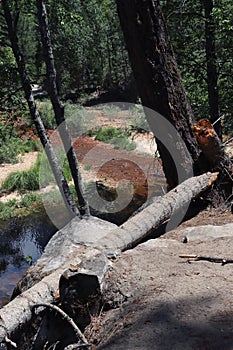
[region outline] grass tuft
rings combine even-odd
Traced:
[[[40,182],[44,186],[49,184],[49,183],[54,181],[52,170],[50,168],[47,158],[40,153],[37,158],[35,165],[28,170],[24,171],[18,171],[13,173],[9,175],[5,181],[3,182],[2,187],[12,192],[17,190],[20,193],[24,193],[27,191],[34,191],[40,189]],[[63,164],[62,168],[64,175],[69,183],[72,178],[67,158],[66,157],[63,163],[64,154],[60,151],[56,153],[58,158]]]

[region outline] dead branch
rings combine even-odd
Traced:
[[[221,263],[222,266],[231,263],[233,263],[233,259],[222,258],[214,257],[205,256],[201,256],[190,254],[182,254],[178,256],[181,258],[189,259],[187,260],[190,261],[190,259],[194,259],[194,261],[207,261],[217,263]]]
[[[11,345],[12,347],[17,348],[17,344],[16,343],[12,341],[6,336],[5,338],[5,342]]]
[[[62,317],[65,320],[69,323],[74,330],[75,334],[83,343],[82,345],[79,345],[79,348],[84,347],[90,348],[90,344],[87,341],[85,337],[80,330],[71,317],[70,317],[62,310],[57,306],[52,304],[46,303],[39,303],[41,304],[37,304],[33,305],[32,309],[34,310],[35,308],[42,307],[49,308],[59,313]]]
[[[74,350],[83,349],[91,345],[85,345],[81,344],[83,345],[77,344],[71,344],[67,346],[63,349],[66,350]]]

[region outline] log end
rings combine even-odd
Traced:
[[[210,186],[216,181],[219,174],[219,172],[215,172],[214,174],[213,172],[208,182],[208,186]]]
[[[205,119],[201,119],[193,125],[192,129],[200,145],[204,146],[202,147],[208,146],[209,142],[210,139],[215,138],[217,134],[216,133],[212,125],[209,121]]]

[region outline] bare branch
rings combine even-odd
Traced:
[[[46,303],[42,303],[34,305],[33,304],[33,309],[40,307],[42,307],[49,308],[59,313],[62,317],[65,320],[69,323],[74,330],[76,336],[83,342],[82,346],[89,347],[90,347],[90,345],[87,341],[85,337],[80,330],[71,317],[70,317],[62,310],[57,306],[52,304]]]
[[[194,261],[207,261],[217,263],[221,263],[222,266],[231,263],[233,263],[233,259],[222,258],[214,257],[205,256],[201,256],[190,254],[180,254],[179,257],[182,258],[188,259],[188,262],[190,262],[189,259],[194,259]]]

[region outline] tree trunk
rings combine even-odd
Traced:
[[[178,131],[185,143],[195,165],[199,156],[199,149],[191,128],[193,118],[193,114],[183,86],[180,74],[168,36],[164,18],[158,0],[116,0],[121,24],[132,67],[140,96],[143,105],[159,113],[169,121]],[[178,182],[174,163],[166,147],[160,140],[157,140],[159,152],[162,159],[164,172],[169,185],[172,188],[176,186]],[[155,135],[160,127],[153,118],[153,114],[147,112],[146,114],[151,128]],[[187,173],[186,178],[190,176],[187,163],[184,156],[182,165]],[[177,152],[180,153],[180,143],[174,142]]]
[[[221,140],[222,138],[221,120],[217,121],[219,118],[219,107],[218,84],[218,77],[216,63],[215,38],[215,24],[214,19],[212,14],[213,8],[213,0],[201,0],[204,9],[205,17],[205,45],[207,68],[207,74],[208,96],[211,123],[214,124],[214,128],[218,135]]]
[[[80,211],[82,215],[90,215],[89,207],[87,202],[84,196],[84,186],[82,180],[79,166],[77,157],[75,152],[73,146],[72,142],[65,119],[64,114],[64,108],[61,103],[58,94],[56,78],[56,72],[51,41],[46,8],[44,2],[41,0],[36,0],[37,10],[38,19],[45,60],[47,73],[47,79],[48,93],[50,97],[53,107],[56,121],[61,138],[66,152],[74,183],[78,199],[78,202],[80,207]]]
[[[2,6],[4,13],[5,20],[7,25],[9,36],[13,52],[17,63],[18,69],[20,76],[22,85],[29,108],[31,117],[35,125],[38,135],[47,155],[48,159],[61,194],[68,210],[72,212],[72,216],[80,214],[77,208],[70,192],[69,187],[60,167],[58,160],[49,140],[44,126],[36,106],[35,101],[33,96],[29,77],[26,70],[24,59],[19,49],[18,40],[17,36],[8,4],[8,0],[2,0]]]

